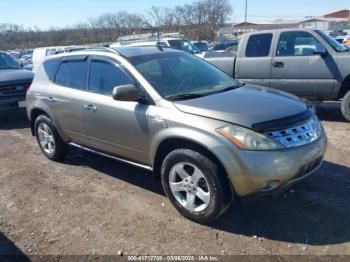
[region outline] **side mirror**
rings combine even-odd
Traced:
[[[314,54],[317,55],[326,56],[328,53],[327,48],[320,44],[316,44],[316,49],[315,47]]]
[[[123,101],[134,101],[132,102],[138,101],[139,97],[139,92],[138,88],[134,85],[133,84],[129,84],[127,85],[123,85],[115,87],[112,94],[114,100]]]

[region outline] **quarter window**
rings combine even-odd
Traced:
[[[132,78],[120,68],[118,66],[103,62],[93,61],[92,60],[90,69],[89,86],[89,90],[93,92],[99,93],[101,94],[112,95],[113,90],[116,86],[130,84],[135,84]]]
[[[317,46],[320,45],[320,42],[308,32],[299,32],[285,32],[281,33],[278,44],[277,51],[277,56],[310,56],[314,55],[314,52]]]
[[[87,74],[87,62],[85,61],[69,61],[65,62],[62,62],[59,68],[55,78],[55,83],[63,86],[78,89],[84,89],[86,76]]]
[[[272,40],[273,35],[271,34],[257,34],[249,37],[246,50],[246,57],[264,57],[269,56]]]
[[[54,79],[54,75],[59,64],[60,60],[58,59],[49,59],[44,62],[44,68],[47,75],[52,82]]]

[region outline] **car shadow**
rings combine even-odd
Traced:
[[[160,181],[152,177],[152,172],[126,164],[119,162],[115,160],[75,148],[71,148],[69,153],[63,163],[76,166],[86,166],[104,174],[108,175],[117,179],[122,180],[133,185],[160,195],[165,196]]]
[[[20,261],[30,261],[30,260],[17,246],[2,233],[0,231],[0,261],[15,261],[13,262]]]
[[[317,173],[285,193],[277,196],[267,196],[251,201],[241,201],[229,209],[220,220],[210,226],[229,233],[250,236],[255,235],[272,240],[313,245],[323,245],[350,242],[350,168],[329,162],[325,162],[323,166]],[[160,195],[165,196],[160,181],[152,179],[151,173],[119,162],[76,149],[65,159],[65,164],[87,166],[95,170],[115,178]]]
[[[19,111],[1,112],[0,115],[0,130],[7,130],[30,128],[30,123],[27,117],[26,112],[25,110],[21,110]]]
[[[321,121],[341,122],[347,122],[343,116],[342,115],[340,105],[341,107],[341,103],[339,102],[325,102],[321,103],[316,106],[316,110],[317,114]]]

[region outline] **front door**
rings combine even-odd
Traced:
[[[292,93],[299,96],[310,97],[321,97],[330,96],[334,85],[337,70],[336,63],[331,55],[322,56],[314,53],[317,46],[322,44],[313,35],[308,32],[300,31],[281,32],[278,42],[276,53],[272,59],[271,70],[271,87]]]
[[[87,92],[84,96],[84,118],[91,147],[112,154],[126,158],[142,163],[147,163],[147,159],[149,144],[148,113],[149,105],[133,102],[116,101],[112,98],[112,94],[114,87],[127,84],[135,84],[135,80],[130,77],[117,63],[103,58],[91,58]]]

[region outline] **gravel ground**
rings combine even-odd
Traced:
[[[232,208],[215,224],[210,227],[197,224],[187,220],[177,213],[163,194],[159,181],[153,181],[150,174],[142,170],[78,150],[73,150],[62,164],[48,161],[41,153],[35,139],[31,135],[25,113],[5,114],[0,115],[0,255],[8,254],[43,255],[115,255],[122,250],[125,254],[162,255],[209,254],[213,255],[230,254],[241,255],[248,254],[257,255],[286,254],[350,255],[350,124],[343,121],[339,112],[339,103],[325,103],[318,110],[329,139],[329,147],[323,167],[314,175],[284,194],[243,202]]]

